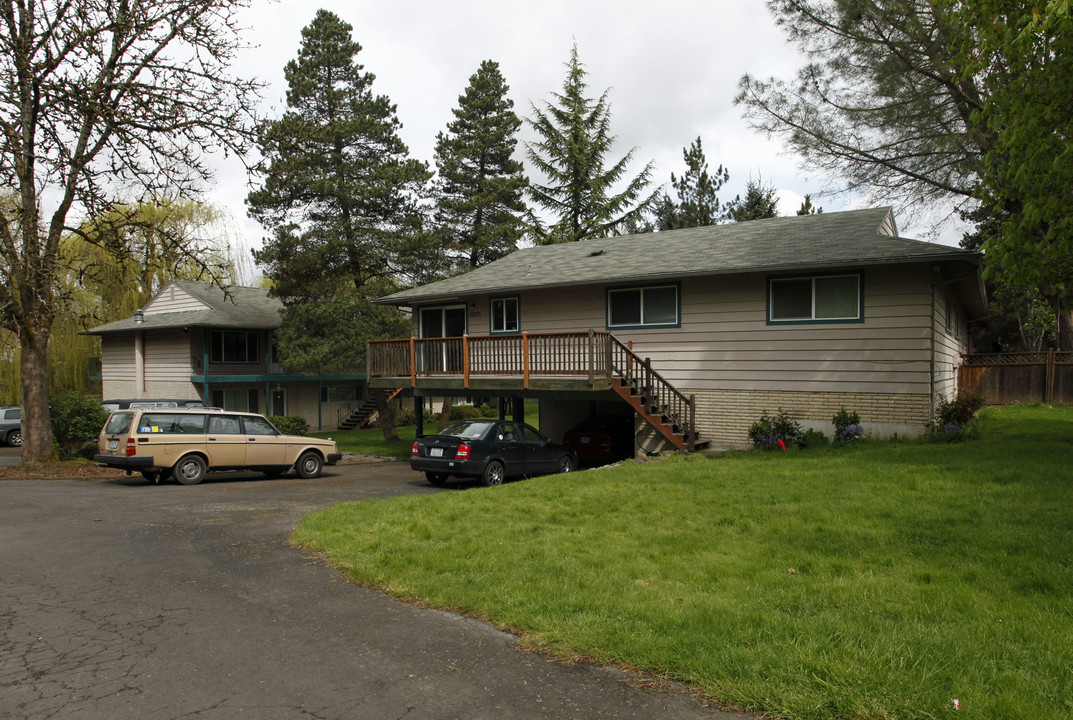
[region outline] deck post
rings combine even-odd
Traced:
[[[689,395],[689,419],[688,442],[688,449],[691,453],[695,450],[696,438],[696,420],[695,397],[694,393]]]
[[[592,387],[594,383],[595,348],[595,331],[591,327],[588,331],[589,346],[588,369],[588,379],[590,387]]]
[[[530,360],[530,354],[529,337],[528,333],[524,332],[522,334],[522,356],[523,378],[523,388],[527,390],[529,389]]]
[[[469,389],[470,375],[470,366],[469,343],[468,334],[463,334],[462,339],[463,369],[463,385],[464,389]]]
[[[411,386],[416,388],[416,337],[411,336],[409,345],[410,355],[410,364]]]

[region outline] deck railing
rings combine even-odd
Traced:
[[[522,377],[525,389],[532,377],[585,377],[592,380],[598,377],[610,379],[610,333],[590,331],[583,333],[524,333],[520,335],[436,338],[411,338],[407,340],[370,341],[367,353],[368,377],[410,377],[413,383],[421,377],[461,377],[466,388],[471,377],[481,376]]]
[[[693,399],[684,395],[654,369],[648,358],[642,358],[608,332],[590,330],[586,332],[560,333],[525,333],[517,335],[439,338],[420,338],[370,342],[367,350],[368,378],[409,378],[410,387],[416,387],[420,378],[462,378],[464,388],[469,388],[471,378],[503,377],[522,380],[522,387],[529,390],[531,379],[568,378],[587,380],[594,389],[599,381],[605,388],[618,381],[636,394],[644,411],[653,416],[661,417],[683,435],[690,447],[696,438],[695,409]]]

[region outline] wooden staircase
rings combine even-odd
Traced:
[[[706,446],[707,442],[700,441],[695,421],[695,396],[686,397],[654,370],[649,359],[642,359],[616,338],[610,336],[610,350],[611,388],[624,400],[654,429],[677,449],[681,451],[691,452]]]
[[[356,408],[349,404],[340,409],[340,418],[338,424],[339,429],[347,430],[364,427],[373,421],[378,416],[378,399],[375,394],[363,400]],[[388,402],[395,398],[404,388],[399,388],[384,390],[384,401]]]

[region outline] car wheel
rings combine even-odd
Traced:
[[[574,459],[569,455],[564,455],[560,460],[558,464],[558,473],[567,473],[574,470]]]
[[[300,456],[295,466],[296,471],[299,476],[305,479],[312,479],[320,476],[322,468],[322,459],[317,453],[310,451]]]
[[[174,474],[179,483],[186,485],[192,485],[200,483],[204,478],[207,472],[207,466],[204,460],[199,456],[195,455],[191,455],[184,458],[176,465]]]
[[[442,487],[446,484],[448,476],[449,475],[441,473],[425,472],[426,478],[430,484],[438,487]]]
[[[140,472],[144,479],[151,483],[155,483],[159,482],[161,474],[160,471],[152,470],[144,470]]]
[[[489,462],[484,471],[481,478],[482,484],[487,487],[501,485],[505,477],[505,467],[500,461],[494,460]]]
[[[21,447],[22,443],[22,439],[21,430],[16,429],[9,432],[6,437],[6,442],[9,446],[16,447]]]

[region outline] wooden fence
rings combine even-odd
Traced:
[[[998,405],[1022,402],[1045,402],[1051,404],[1073,404],[1073,352],[1058,352],[1050,350],[1046,352],[977,354],[967,355],[958,375],[959,391],[977,392],[986,396],[989,404]]]

